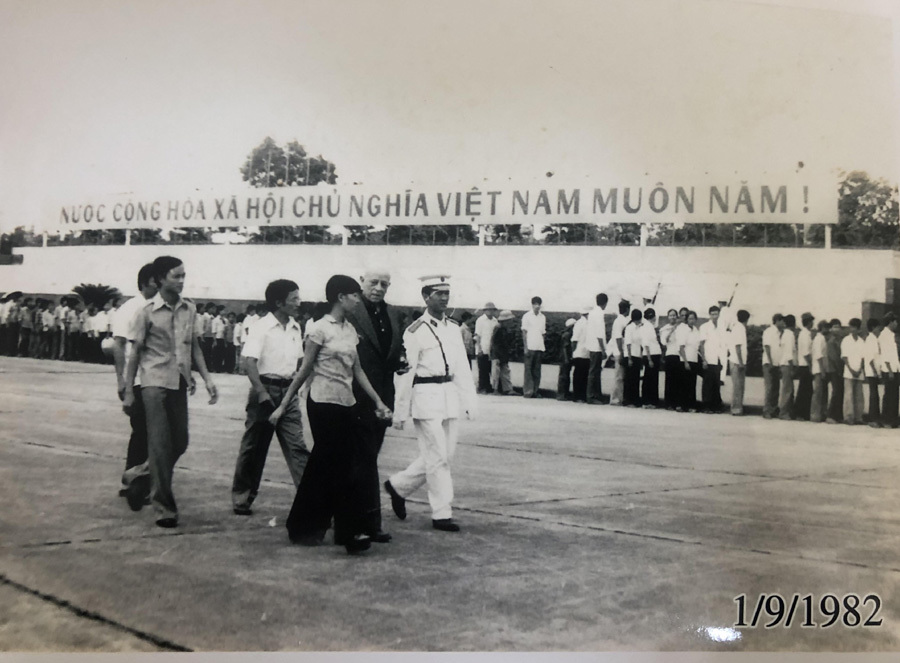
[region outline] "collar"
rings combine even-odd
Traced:
[[[281,326],[281,324],[273,313],[269,312],[264,317],[260,319],[258,324],[263,325],[266,330]],[[289,316],[289,319],[284,329],[291,328],[298,330],[300,329],[299,323],[294,318]]]
[[[361,296],[362,305],[363,304],[365,309],[369,312],[384,311],[386,310],[386,303],[383,299],[380,303],[373,303]]]
[[[342,324],[344,323],[339,323],[334,317],[332,314],[328,313],[324,315],[322,319],[326,320],[331,323],[334,324]],[[346,318],[345,321],[346,323]]]
[[[170,306],[162,297],[158,292],[151,301],[152,303],[152,310],[155,311],[163,307],[167,307],[174,311],[178,309],[182,305],[187,306],[183,298],[179,296],[179,298],[174,306]]]
[[[446,317],[443,317],[439,319],[430,314],[427,308],[422,317],[428,322],[432,324],[432,326],[436,326],[440,325],[444,326],[447,324]]]

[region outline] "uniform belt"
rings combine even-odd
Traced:
[[[268,385],[282,387],[287,387],[291,384],[292,380],[291,378],[279,378],[264,376],[260,376],[260,380],[263,384]]]
[[[448,375],[442,376],[433,376],[431,377],[415,376],[413,380],[413,384],[432,384],[447,383],[452,381],[452,377]]]

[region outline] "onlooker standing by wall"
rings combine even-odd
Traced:
[[[822,422],[826,416],[827,406],[828,363],[827,352],[827,343],[830,332],[830,322],[823,320],[818,323],[818,331],[812,342],[810,372],[813,379],[810,413],[810,422]]]
[[[897,317],[892,313],[888,313],[883,320],[884,330],[879,338],[881,351],[881,367],[884,383],[883,398],[881,412],[881,424],[887,428],[895,428],[898,424],[898,397],[900,397],[900,361],[896,339],[896,333],[898,326]]]
[[[854,318],[849,321],[849,334],[841,341],[841,354],[844,364],[844,424],[854,425],[863,423],[863,410],[864,406],[863,391],[865,352],[865,341],[860,337],[861,319]]]
[[[615,363],[615,370],[614,385],[610,399],[610,405],[623,405],[624,395],[625,362],[624,347],[624,330],[630,319],[630,302],[623,300],[618,305],[619,314],[613,323],[609,345],[611,354]]]
[[[574,401],[586,402],[590,371],[590,359],[591,355],[587,338],[589,321],[589,316],[593,307],[588,307],[583,310],[573,327],[572,338],[573,347],[572,358],[573,371],[572,384],[572,396]]]
[[[664,402],[667,409],[678,409],[680,405],[679,398],[682,366],[677,336],[678,322],[678,312],[674,309],[670,309],[667,314],[667,322],[659,331],[659,337],[665,348],[664,364],[665,372]]]
[[[589,362],[586,387],[586,401],[590,404],[601,404],[603,400],[601,377],[603,362],[607,354],[606,337],[605,309],[608,303],[608,296],[604,293],[598,293],[595,298],[595,307],[588,312],[584,335],[585,345],[584,350],[588,352]]]
[[[747,339],[746,326],[751,314],[747,310],[741,309],[736,313],[736,321],[732,325],[729,333],[731,365],[732,393],[731,413],[735,416],[740,416],[744,414],[743,406],[746,372],[747,350]]]
[[[795,370],[798,380],[797,391],[792,413],[794,419],[803,420],[809,420],[811,413],[811,404],[813,387],[812,368],[812,353],[814,316],[810,313],[806,312],[801,315],[801,328],[797,337],[797,366]]]
[[[644,321],[640,328],[641,351],[643,356],[644,371],[641,394],[641,401],[644,408],[653,409],[659,407],[659,375],[661,367],[662,353],[658,330],[656,328],[656,316],[654,308],[646,308],[643,313]]]
[[[546,331],[546,318],[541,312],[542,300],[538,295],[531,299],[532,309],[523,315],[521,326],[524,350],[524,380],[523,397],[528,398],[538,398],[541,381],[542,356],[545,349],[544,338]]]
[[[792,315],[786,315],[783,320],[785,327],[780,339],[780,368],[781,374],[779,408],[779,418],[783,420],[790,420],[792,415],[794,400],[794,370],[797,364],[797,346],[795,332],[796,318]]]
[[[484,306],[482,315],[476,319],[474,337],[476,350],[478,373],[478,393],[491,393],[491,341],[494,330],[499,323],[496,317],[497,310],[493,302],[487,302]]]
[[[697,378],[700,372],[699,354],[700,334],[697,324],[697,314],[693,311],[688,311],[684,319],[683,326],[680,326],[679,345],[679,351],[683,364],[681,395],[682,410],[693,412],[697,410],[697,392],[696,388]]]
[[[779,390],[781,355],[781,338],[784,328],[784,318],[779,312],[772,317],[772,325],[766,328],[762,336],[763,350],[764,405],[763,410],[763,417],[769,419],[776,415],[779,401]]]
[[[565,327],[560,337],[559,364],[559,372],[557,386],[557,400],[563,401],[568,399],[570,391],[570,377],[572,366],[573,342],[572,344],[573,329],[576,323],[575,318],[570,318],[565,321]]]
[[[472,314],[466,311],[461,314],[460,319],[460,332],[462,336],[468,359],[471,367],[472,362],[476,357],[474,335],[472,328]]]
[[[704,411],[717,413],[722,411],[721,385],[722,375],[722,367],[727,363],[727,345],[726,330],[720,319],[720,310],[718,306],[712,306],[708,309],[709,320],[699,327],[700,339],[699,351],[702,373],[701,406]]]
[[[881,352],[879,338],[881,331],[879,320],[875,318],[869,318],[866,324],[868,333],[864,341],[865,346],[864,359],[864,374],[869,393],[867,419],[869,426],[879,428],[881,420],[879,386],[881,376],[880,363]]]
[[[637,407],[641,406],[640,389],[641,368],[643,364],[640,328],[642,324],[642,312],[638,309],[631,311],[630,320],[623,331],[623,359],[625,371],[623,390],[623,405],[630,407]]]
[[[827,379],[832,388],[826,418],[826,423],[833,424],[843,422],[844,378],[845,369],[843,359],[841,355],[841,347],[843,339],[846,335],[842,327],[840,320],[835,318],[830,321],[830,329],[826,349],[826,364],[828,372]]]
[[[493,326],[489,345],[491,353],[491,387],[494,393],[501,395],[513,395],[513,390],[510,375],[509,363],[513,355],[515,344],[515,317],[510,310],[504,310],[500,314],[497,324]]]

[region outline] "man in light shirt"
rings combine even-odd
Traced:
[[[587,378],[586,399],[588,404],[600,404],[604,400],[601,381],[602,365],[606,355],[606,334],[605,311],[608,301],[606,293],[598,293],[595,298],[595,307],[588,313],[584,335],[585,342],[584,350],[588,352],[589,364]]]
[[[301,327],[294,318],[298,315],[301,301],[298,284],[286,279],[278,279],[268,284],[264,295],[270,313],[254,324],[244,348],[245,365],[250,385],[246,410],[245,432],[241,440],[232,487],[233,512],[237,515],[251,515],[253,503],[258,493],[272,436],[276,434],[295,487],[299,485],[310,454],[303,438],[301,413],[298,398],[293,398],[284,407],[284,412],[274,426],[269,421],[271,414],[281,405],[303,353],[303,340]]]
[[[225,357],[225,334],[227,322],[223,315],[225,307],[222,304],[216,307],[214,316],[210,322],[210,326],[213,342],[212,353],[212,363],[211,370],[214,372],[222,372],[224,367]]]
[[[709,320],[699,327],[700,337],[699,355],[701,360],[702,380],[701,394],[702,410],[707,412],[718,413],[722,411],[721,385],[722,369],[727,360],[727,343],[726,332],[720,318],[720,310],[718,306],[712,306],[708,309]]]
[[[813,382],[810,412],[810,421],[818,423],[823,421],[826,417],[827,401],[828,368],[827,343],[830,332],[830,322],[823,320],[818,323],[817,333],[812,341],[810,370]]]
[[[746,372],[747,350],[747,342],[746,325],[750,317],[750,313],[742,309],[737,312],[736,319],[729,332],[732,390],[731,415],[740,416],[744,415],[743,404]]]
[[[572,330],[572,342],[573,346],[572,361],[573,366],[572,389],[572,396],[574,401],[586,402],[590,371],[590,354],[587,335],[588,331],[589,315],[594,308],[589,306],[582,310]]]
[[[491,378],[492,365],[491,358],[491,341],[494,330],[499,323],[496,316],[497,310],[493,302],[487,302],[482,309],[483,313],[476,319],[474,334],[478,375],[478,382],[477,393],[487,394],[492,393]]]
[[[881,420],[879,386],[881,379],[881,352],[879,340],[879,336],[882,331],[879,320],[875,318],[869,318],[866,324],[868,333],[864,340],[865,346],[865,364],[864,369],[865,381],[868,387],[869,401],[867,420],[870,427],[877,428],[881,427]]]
[[[615,372],[614,385],[610,399],[610,405],[622,405],[624,398],[625,362],[624,343],[624,330],[630,319],[630,302],[623,300],[618,305],[619,314],[613,323],[609,345],[610,355],[614,358],[615,366]]]
[[[798,379],[797,390],[792,412],[793,418],[799,420],[809,420],[811,413],[811,404],[813,387],[812,368],[812,352],[814,317],[811,313],[806,312],[801,315],[801,328],[797,336],[797,365],[794,371]]]
[[[538,398],[541,380],[541,364],[543,353],[545,349],[544,338],[546,331],[546,318],[541,312],[542,300],[538,295],[531,299],[532,309],[524,314],[521,323],[524,351],[524,376],[523,397],[528,398]]]
[[[779,418],[783,420],[790,420],[792,417],[794,401],[794,371],[797,364],[797,344],[795,332],[796,320],[793,315],[786,315],[783,320],[785,327],[780,339],[780,369],[781,375],[779,405]]]
[[[655,409],[659,407],[659,375],[662,365],[662,349],[657,328],[656,312],[651,306],[643,311],[644,321],[640,328],[641,352],[643,357],[644,373],[642,382],[641,399],[642,406],[647,409]]]
[[[865,374],[865,341],[860,337],[861,319],[854,318],[849,321],[849,334],[841,341],[841,357],[844,363],[844,391],[843,420],[845,424],[852,425],[862,424],[864,403],[863,396],[863,385]]]
[[[763,418],[770,419],[776,414],[779,400],[779,390],[781,355],[781,336],[784,329],[784,318],[779,312],[772,317],[772,325],[766,328],[762,336],[763,350],[762,360],[763,366],[764,390],[764,399]]]
[[[633,310],[630,314],[630,320],[623,332],[623,350],[625,369],[623,396],[623,405],[630,407],[641,407],[640,387],[641,371],[643,363],[643,358],[640,329],[643,324],[643,316],[640,310]]]
[[[884,384],[883,397],[881,412],[883,426],[887,428],[896,428],[898,424],[898,402],[900,394],[900,361],[896,339],[896,333],[898,326],[897,317],[892,313],[888,313],[883,320],[884,329],[879,338],[881,353],[881,367]]]

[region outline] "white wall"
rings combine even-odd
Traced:
[[[453,276],[453,305],[475,309],[489,299],[502,308],[526,309],[532,294],[542,295],[547,311],[572,311],[592,302],[595,293],[604,290],[612,296],[654,291],[658,279],[663,281],[657,308],[685,305],[702,312],[720,296],[728,297],[736,281],[740,283],[734,305],[752,311],[755,323],[777,311],[799,313],[808,310],[819,316],[847,318],[859,315],[862,300],[884,301],[886,277],[900,277],[900,253],[888,251],[801,249],[613,247],[493,246],[442,247],[201,245],[175,246],[53,247],[17,249],[25,257],[22,265],[0,266],[0,291],[18,290],[62,294],[81,282],[111,284],[128,294],[136,292],[135,275],[141,265],[159,255],[172,254],[185,260],[188,278],[185,294],[197,298],[261,299],[266,284],[274,278],[291,278],[299,282],[304,300],[324,299],[324,283],[334,272],[358,276],[367,265],[385,265],[394,275],[389,299],[394,303],[413,305],[420,303],[418,276],[445,272]]]

